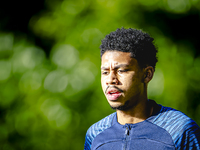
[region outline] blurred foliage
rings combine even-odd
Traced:
[[[0,109],[0,150],[54,150],[61,149],[74,150],[83,149],[85,134],[90,125],[114,111],[108,105],[101,89],[100,80],[100,57],[99,46],[102,38],[107,34],[121,27],[129,27],[142,29],[152,35],[159,50],[159,61],[157,65],[155,75],[149,86],[149,98],[156,100],[160,104],[172,107],[182,111],[192,118],[200,125],[200,85],[200,54],[199,52],[200,0],[138,0],[134,1],[110,0],[61,0],[57,1],[49,0],[44,1],[30,1],[33,7],[25,1],[16,1],[12,4],[8,1],[0,6]],[[21,7],[25,3],[27,7]]]

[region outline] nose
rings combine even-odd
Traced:
[[[119,83],[119,82],[115,73],[114,72],[110,72],[110,73],[107,78],[106,83],[108,85],[115,85]]]

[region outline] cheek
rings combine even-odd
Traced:
[[[122,76],[119,78],[120,82],[124,85],[122,86],[129,86],[133,83],[131,82],[134,82],[134,80],[133,76]]]
[[[139,89],[139,87],[141,83],[141,82],[137,77],[133,76],[128,76],[121,79],[121,80],[123,84],[123,87],[127,90],[131,90],[138,87]]]
[[[102,76],[101,79],[101,84],[103,91],[106,87],[106,85],[105,80]]]
[[[104,84],[105,80],[101,75],[101,85],[105,84],[105,82]]]

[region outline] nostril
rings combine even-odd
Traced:
[[[108,85],[117,84],[118,84],[118,80],[116,79],[113,80],[105,83]]]
[[[107,83],[107,85],[112,84],[118,84],[118,80],[115,73],[114,72],[110,72],[110,73],[107,77],[106,85]]]

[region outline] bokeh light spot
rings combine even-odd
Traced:
[[[52,60],[52,62],[56,64],[58,67],[62,67],[63,68],[68,69],[75,65],[77,63],[78,59],[78,52],[73,46],[69,45],[62,45],[60,46],[55,49],[54,49],[51,60]]]
[[[63,92],[67,86],[68,84],[68,77],[65,73],[64,71],[60,70],[57,70],[50,72],[45,79],[44,84],[44,88],[54,93],[55,92]]]
[[[15,53],[14,54],[12,60],[13,71],[14,73],[19,72],[17,73],[24,72],[26,70],[30,70],[35,68],[37,66],[41,64],[45,57],[45,56],[44,52],[40,49],[33,47],[19,47],[15,49],[17,50],[13,52]]]
[[[189,0],[167,0],[169,9],[173,10],[175,12],[179,13],[184,12],[188,10],[189,10],[189,9],[191,6]]]
[[[47,115],[48,120],[53,121],[57,122],[56,123],[56,126],[59,127],[63,126],[64,125],[68,125],[66,124],[70,123],[71,119],[71,115],[70,111],[66,108],[65,108],[61,105],[59,100],[51,98],[46,100],[42,103],[41,109],[43,112],[46,117]]]
[[[71,77],[72,81],[71,79],[70,82],[72,86],[74,89],[75,90],[79,91],[83,89],[88,87],[88,85],[90,85],[95,79],[94,73],[96,69],[94,67],[91,63],[92,62],[85,61],[83,61],[78,64],[80,65],[77,65],[74,69],[73,73]]]
[[[0,61],[0,81],[6,80],[10,77],[11,71],[11,62],[7,61]]]
[[[19,84],[20,89],[25,92],[29,91],[30,90],[36,90],[40,88],[42,84],[42,79],[41,75],[37,72],[26,72],[21,78]]]
[[[148,89],[148,93],[150,97],[153,96],[158,96],[162,94],[164,89],[164,78],[162,70],[158,68],[156,68],[156,70],[154,74],[154,76],[152,80],[153,81],[150,81]]]

